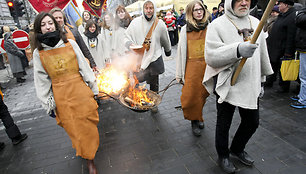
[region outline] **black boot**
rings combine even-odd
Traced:
[[[17,83],[22,83],[26,81],[26,79],[24,79],[20,77],[21,78],[17,78]]]
[[[199,127],[199,121],[197,120],[191,120],[192,131],[194,135],[194,136],[198,137],[201,136],[201,131]]]
[[[247,152],[244,151],[240,153],[234,153],[232,152],[230,153],[233,157],[238,159],[239,161],[248,166],[252,166],[254,162],[254,160],[250,155],[249,156]]]
[[[27,139],[28,135],[27,137],[27,134],[22,134],[18,136],[17,137],[12,139],[12,140],[13,145],[16,145],[20,143],[26,139]]]
[[[220,158],[219,156],[218,162],[220,167],[221,167],[224,172],[229,173],[235,173],[236,169],[237,168],[233,165],[232,161],[230,161],[229,157]]]
[[[204,124],[205,123],[200,121],[199,123],[199,127],[200,129],[204,129],[205,124],[204,126]]]

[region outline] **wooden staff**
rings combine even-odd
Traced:
[[[251,44],[255,44],[256,41],[258,37],[270,14],[273,8],[276,3],[276,0],[270,0],[268,4],[260,22],[250,42]],[[248,58],[242,58],[232,78],[231,82],[231,86],[235,85],[237,79],[247,59]]]

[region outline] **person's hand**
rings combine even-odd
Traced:
[[[257,44],[252,44],[249,42],[243,42],[239,44],[238,47],[238,51],[240,56],[245,58],[249,58],[253,56],[254,52],[258,46]]]

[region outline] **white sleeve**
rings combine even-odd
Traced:
[[[48,114],[51,114],[51,111],[55,109],[56,107],[53,95],[52,89],[52,85],[51,80],[49,76],[45,70],[42,64],[40,59],[39,52],[36,48],[33,53],[33,57],[34,75],[34,84],[35,86],[38,99],[42,102],[42,107],[46,110]]]

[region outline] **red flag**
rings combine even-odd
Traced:
[[[83,3],[82,4],[85,10],[87,10],[91,12],[91,14],[97,16],[97,14],[100,18],[102,12],[102,8],[104,4],[107,1],[105,0],[83,0]]]
[[[29,0],[30,3],[34,10],[39,13],[39,12],[46,11],[44,12],[49,12],[52,8],[57,7],[62,8],[60,9],[64,9],[67,6],[70,1],[71,0]]]
[[[78,6],[78,5],[76,1],[77,0],[72,0],[72,1],[77,8]]]

